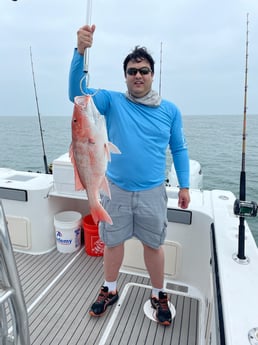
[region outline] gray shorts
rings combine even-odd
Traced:
[[[99,235],[107,247],[113,247],[118,245],[133,237],[137,238],[144,244],[152,248],[156,249],[163,244],[166,236],[167,220],[167,197],[165,185],[158,186],[152,189],[136,192],[132,192],[123,190],[110,181],[109,183],[111,194],[111,200],[106,196],[102,196],[102,204],[109,214],[113,222],[113,226],[105,222],[101,222],[99,226]]]

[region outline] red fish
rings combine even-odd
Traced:
[[[91,97],[90,95],[85,96],[77,96],[74,100],[74,108],[72,120],[72,141],[69,153],[74,168],[75,182],[75,190],[86,190],[88,198],[90,211],[93,219],[96,224],[100,221],[104,221],[113,224],[110,216],[102,206],[99,201],[100,190],[111,198],[108,182],[105,175],[107,166],[107,162],[111,160],[110,152],[115,153],[121,153],[115,145],[108,141],[105,119],[98,111]]]

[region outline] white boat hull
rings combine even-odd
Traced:
[[[166,263],[165,268],[165,287],[171,295],[184,296],[196,301],[198,329],[197,333],[198,345],[248,345],[252,344],[249,340],[256,341],[258,322],[257,316],[258,302],[258,250],[248,225],[246,223],[246,252],[247,260],[237,260],[238,236],[238,219],[233,213],[233,205],[236,197],[230,192],[217,190],[209,191],[202,191],[198,189],[190,189],[191,201],[189,209],[185,210],[179,209],[177,205],[178,188],[167,187],[168,201],[168,224],[166,241],[164,246]],[[9,224],[14,250],[29,254],[42,254],[52,252],[55,247],[54,215],[61,211],[71,210],[80,212],[84,217],[88,212],[88,207],[86,194],[78,194],[65,191],[56,190],[54,180],[52,175],[28,173],[5,169],[0,169],[0,194]],[[135,239],[131,239],[126,244],[126,250],[121,272],[126,275],[148,277],[143,260],[141,244]],[[127,289],[131,289],[131,285],[124,285],[121,295],[126,298]],[[119,305],[115,309],[111,321],[119,312]],[[23,225],[24,219],[29,224],[25,231]],[[161,344],[170,344],[166,342]]]

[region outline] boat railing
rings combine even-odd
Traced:
[[[5,345],[30,345],[28,318],[24,297],[18,273],[11,243],[5,215],[1,199],[0,201],[0,344]]]

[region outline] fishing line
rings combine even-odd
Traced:
[[[32,50],[30,46],[30,56],[32,73],[34,89],[35,97],[36,102],[37,110],[39,125],[40,129],[41,141],[43,152],[43,158],[45,170],[45,173],[48,174],[49,172],[47,161],[47,157],[46,157],[44,141],[41,120],[39,108],[36,85],[34,72],[32,54]]]

